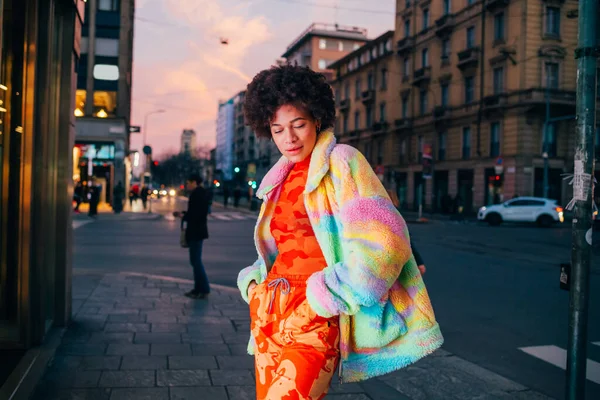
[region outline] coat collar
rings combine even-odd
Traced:
[[[332,130],[327,130],[320,133],[317,138],[317,141],[313,150],[309,166],[307,182],[305,188],[305,193],[309,193],[316,189],[329,169],[329,156],[336,144],[336,139]],[[258,198],[262,199],[269,193],[284,181],[295,164],[290,161],[283,155],[264,177],[256,194]]]

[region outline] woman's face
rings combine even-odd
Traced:
[[[301,109],[290,105],[283,105],[277,111],[271,123],[271,132],[273,140],[281,153],[290,161],[296,163],[302,161],[310,155],[316,143],[317,135],[317,127],[316,123],[311,116]]]

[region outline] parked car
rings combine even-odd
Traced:
[[[564,223],[564,209],[558,205],[556,200],[534,197],[520,197],[505,202],[501,204],[481,207],[478,213],[478,220],[486,222],[493,226],[497,226],[504,222],[537,223],[539,226],[548,227],[556,223]]]

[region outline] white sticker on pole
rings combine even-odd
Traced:
[[[588,197],[589,192],[591,183],[591,175],[584,173],[584,164],[582,160],[574,160],[574,172],[572,181],[573,189],[573,199],[569,203],[565,209],[570,210],[574,207],[576,201],[585,201]]]

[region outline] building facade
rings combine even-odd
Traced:
[[[81,57],[78,67],[78,74],[75,110],[76,122],[76,143],[74,153],[76,169],[72,178],[86,185],[94,178],[102,187],[102,200],[111,203],[113,188],[120,180],[128,189],[132,169],[128,155],[129,149],[133,52],[134,0],[87,0],[85,9],[86,21],[82,29],[81,50]]]
[[[197,147],[196,140],[196,132],[191,129],[186,129],[182,131],[181,138],[180,153],[185,153],[195,155]]]
[[[39,346],[60,336],[56,327],[66,326],[71,316],[71,280],[72,202],[73,188],[71,168],[75,132],[74,127],[73,103],[76,80],[76,68],[80,51],[80,34],[84,16],[84,0],[2,0],[0,4],[0,101],[0,169],[0,216],[0,399],[27,399],[35,385],[36,373],[42,371],[49,355]]]
[[[234,103],[233,98],[227,101],[220,102],[219,106],[217,122],[217,127],[215,161],[216,172],[220,175],[218,179],[225,181],[229,181],[233,179],[234,143]]]
[[[544,163],[547,162],[548,196],[567,204],[571,189],[560,175],[572,171],[575,123],[576,63],[572,56],[576,45],[577,20],[568,18],[569,11],[577,9],[576,1],[552,2],[502,1],[398,0],[394,39],[396,54],[393,58],[390,76],[399,77],[394,84],[394,115],[387,120],[391,127],[384,151],[387,175],[386,185],[396,190],[403,206],[416,209],[421,203],[426,209],[439,211],[448,210],[448,199],[457,199],[468,213],[480,206],[499,202],[520,195],[542,196],[544,192]],[[348,63],[341,63],[336,69],[342,72]],[[337,86],[345,86],[342,77]]]
[[[341,26],[336,24],[313,23],[294,40],[287,48],[282,56],[290,63],[309,67],[315,71],[323,73],[330,80],[333,76],[333,71],[328,68],[330,64],[362,46],[362,45],[368,41],[367,34],[367,30],[362,28]]]

